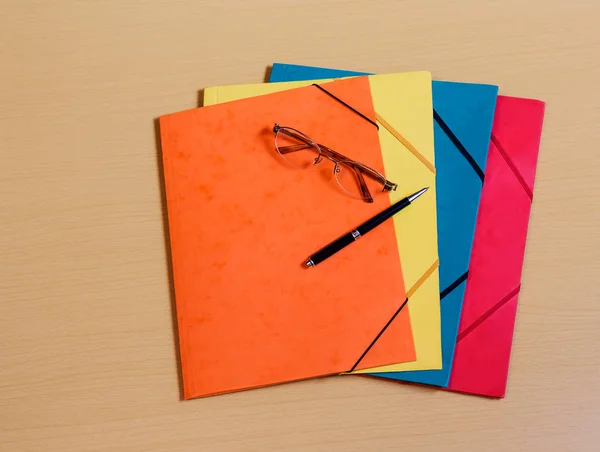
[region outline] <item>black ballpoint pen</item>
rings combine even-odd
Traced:
[[[427,187],[397,202],[386,209],[365,222],[352,231],[343,235],[311,255],[305,262],[305,267],[313,267],[336,253],[379,225],[409,205],[415,200],[427,191],[429,187]]]

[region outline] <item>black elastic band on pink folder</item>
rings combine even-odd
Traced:
[[[434,108],[433,112],[433,116],[435,120],[445,133],[459,151],[471,166],[478,176],[483,183],[484,177],[484,173],[475,160],[456,136],[449,127],[443,120]]]
[[[387,323],[375,338],[365,350],[358,360],[356,362],[348,372],[353,372],[362,360],[393,321],[409,301],[407,297],[401,305]]]
[[[317,84],[313,84],[311,85],[316,87],[326,94],[340,103],[372,124],[379,130],[379,127],[377,123],[342,100],[319,85]]]

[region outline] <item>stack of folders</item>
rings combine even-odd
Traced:
[[[330,375],[365,375],[391,381],[423,384],[458,392],[501,398],[505,395],[545,103],[536,100],[498,95],[498,86],[433,80],[427,71],[377,75],[277,63],[272,66],[269,83],[205,88],[204,107],[161,116],[160,126],[182,373],[185,398],[203,397]]]

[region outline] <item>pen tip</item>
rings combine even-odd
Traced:
[[[409,196],[408,199],[411,203],[412,202],[426,192],[429,188],[430,187],[426,187]]]

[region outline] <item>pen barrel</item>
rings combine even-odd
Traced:
[[[412,203],[407,199],[409,198],[404,198],[391,206],[385,210],[374,217],[368,220],[357,228],[360,234],[363,235],[370,231]]]
[[[310,256],[306,263],[307,266],[314,266],[328,258],[350,244],[394,215],[412,203],[409,198],[404,198],[365,222],[352,231],[343,235],[334,241],[319,250]]]
[[[321,262],[328,258],[342,249],[356,240],[355,236],[351,232],[343,235],[337,239],[319,250],[310,256],[309,259],[316,265]]]

